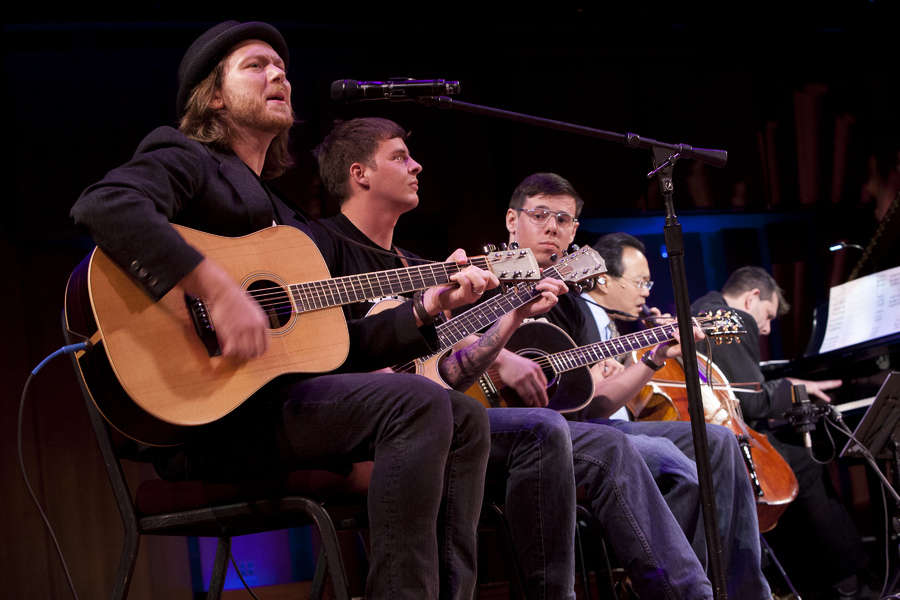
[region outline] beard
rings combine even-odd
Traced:
[[[290,100],[286,100],[286,109],[270,109],[266,100],[246,94],[233,96],[227,104],[229,119],[233,126],[242,129],[252,129],[277,135],[290,128],[293,124],[295,119]]]

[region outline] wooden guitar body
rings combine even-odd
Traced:
[[[314,242],[293,227],[271,227],[240,238],[228,238],[175,226],[184,239],[221,265],[245,290],[272,289],[260,302],[270,319],[270,347],[264,356],[244,363],[212,355],[197,332],[184,292],[174,288],[156,303],[101,250],[96,248],[71,279],[67,295],[67,315],[74,305],[75,286],[86,286],[92,320],[81,315],[81,323],[94,321],[105,351],[107,367],[100,367],[97,357],[90,357],[97,375],[111,371],[125,394],[94,393],[99,409],[120,431],[145,443],[162,444],[175,443],[191,426],[207,424],[229,413],[269,381],[282,374],[320,372],[337,368],[346,358],[349,347],[349,333],[340,306],[298,314],[292,311],[288,282],[328,279],[328,270]],[[138,406],[125,408],[124,397],[134,401]],[[100,381],[90,376],[92,390]],[[94,330],[81,330],[84,335],[93,335]]]
[[[548,408],[565,413],[579,410],[590,402],[593,390],[593,381],[588,367],[580,367],[565,372],[557,373],[552,366],[541,358],[560,352],[576,348],[576,344],[568,334],[557,326],[541,320],[525,322],[514,332],[506,346],[508,350],[536,361],[541,365],[548,383]],[[467,395],[474,397],[487,407],[510,407],[523,406],[522,401],[514,390],[503,385],[495,367],[491,369],[466,391]]]

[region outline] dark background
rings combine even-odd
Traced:
[[[407,104],[333,105],[327,97],[332,80],[401,77],[459,79],[462,100],[661,140],[729,150],[729,165],[718,170],[685,160],[676,167],[676,206],[685,219],[708,216],[713,224],[687,228],[692,297],[717,286],[734,267],[755,262],[771,269],[795,306],[763,353],[773,357],[799,356],[806,344],[812,307],[849,271],[858,255],[837,261],[824,248],[836,238],[867,245],[874,228],[871,198],[862,192],[871,153],[896,144],[898,93],[896,34],[897,10],[878,0],[821,5],[734,4],[686,9],[642,3],[628,8],[597,3],[582,7],[496,8],[464,4],[261,9],[151,2],[139,8],[21,7],[3,17],[6,165],[3,308],[8,324],[4,355],[2,480],[7,491],[0,557],[12,574],[16,596],[53,597],[64,595],[57,561],[24,490],[12,456],[17,400],[28,371],[62,342],[58,324],[67,274],[92,246],[67,213],[82,189],[128,158],[141,138],[155,126],[174,123],[175,72],[183,51],[200,32],[223,19],[266,20],[278,26],[291,46],[290,75],[299,123],[293,133],[297,166],[275,184],[289,201],[314,216],[335,211],[317,181],[310,151],[336,119],[369,114],[392,117],[413,133],[408,144],[421,164],[420,207],[400,221],[397,244],[438,260],[460,245],[475,254],[483,243],[505,241],[503,216],[511,189],[527,174],[552,170],[571,180],[586,201],[578,242],[590,243],[597,234],[633,226],[647,242],[656,285],[652,303],[669,308],[672,293],[659,250],[662,236],[640,225],[663,208],[654,182],[648,182],[649,153],[524,125]],[[78,567],[77,585],[104,595],[118,544],[118,525],[68,365],[60,359],[37,377],[25,415],[26,463],[58,529],[64,549]],[[149,582],[161,567],[152,546],[137,579],[140,593],[160,594]]]

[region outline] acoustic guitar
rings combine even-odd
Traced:
[[[525,323],[516,330],[506,345],[507,349],[538,362],[547,378],[548,408],[564,413],[577,411],[585,407],[592,399],[594,386],[589,366],[611,357],[623,355],[638,349],[650,347],[673,339],[678,327],[677,322],[578,347],[569,335],[556,325],[538,320]],[[521,400],[514,390],[504,385],[495,367],[491,367],[465,392],[490,407],[522,406]],[[709,336],[721,342],[731,341],[736,336],[745,332],[740,316],[730,311],[718,311],[713,314],[698,316],[696,320],[702,330]]]
[[[127,436],[149,445],[179,444],[194,427],[211,423],[232,411],[269,381],[282,374],[329,372],[344,363],[349,350],[349,335],[341,305],[448,284],[452,275],[469,265],[443,262],[329,279],[328,268],[313,241],[295,227],[275,226],[238,238],[223,237],[173,225],[180,235],[203,254],[220,264],[246,292],[258,302],[269,319],[270,347],[263,356],[243,362],[221,357],[215,331],[205,299],[187,296],[177,287],[156,302],[98,247],[73,271],[66,290],[65,317],[69,330],[104,348],[103,354],[94,348],[78,357],[98,409],[113,426]],[[529,249],[515,249],[470,258],[468,263],[488,269],[505,281],[539,280],[541,271]]]

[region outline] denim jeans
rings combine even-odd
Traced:
[[[570,436],[566,421],[559,413],[541,408],[497,408],[487,410],[490,423],[491,445],[487,479],[488,493],[503,503],[513,539],[514,548],[525,579],[526,597],[530,600],[574,600],[574,570],[575,484]]]
[[[476,581],[476,532],[484,491],[484,478],[489,448],[489,427],[485,409],[474,399],[443,388],[418,375],[370,373],[331,375],[299,380],[287,378],[272,384],[184,450],[185,476],[211,478],[250,477],[298,468],[375,459],[367,498],[371,546],[366,598],[387,600],[433,598],[468,600],[474,596]]]
[[[585,487],[589,508],[604,530],[608,542],[617,558],[625,567],[638,594],[643,598],[701,599],[712,598],[712,587],[678,522],[670,511],[650,471],[628,435],[602,424],[578,422],[570,422],[577,485]]]
[[[625,564],[639,593],[646,598],[712,598],[711,586],[678,524],[669,511],[646,465],[624,434],[608,426],[565,421],[560,414],[544,409],[504,409],[488,409],[491,428],[491,450],[488,471],[488,489],[505,497],[506,513],[513,535],[517,556],[526,578],[526,594],[529,599],[574,599],[574,513],[576,484],[585,488],[590,509],[607,533],[608,541],[619,559]]]
[[[755,501],[743,458],[734,434],[726,428],[716,425],[706,425],[716,510],[717,526],[723,554],[723,565],[726,571],[728,597],[738,599],[771,599],[771,591],[761,571],[761,554]],[[700,505],[699,483],[694,456],[693,441],[690,422],[632,422],[617,420],[596,420],[626,433],[645,461],[660,488],[671,511],[681,526],[699,559],[707,565],[707,547]]]

